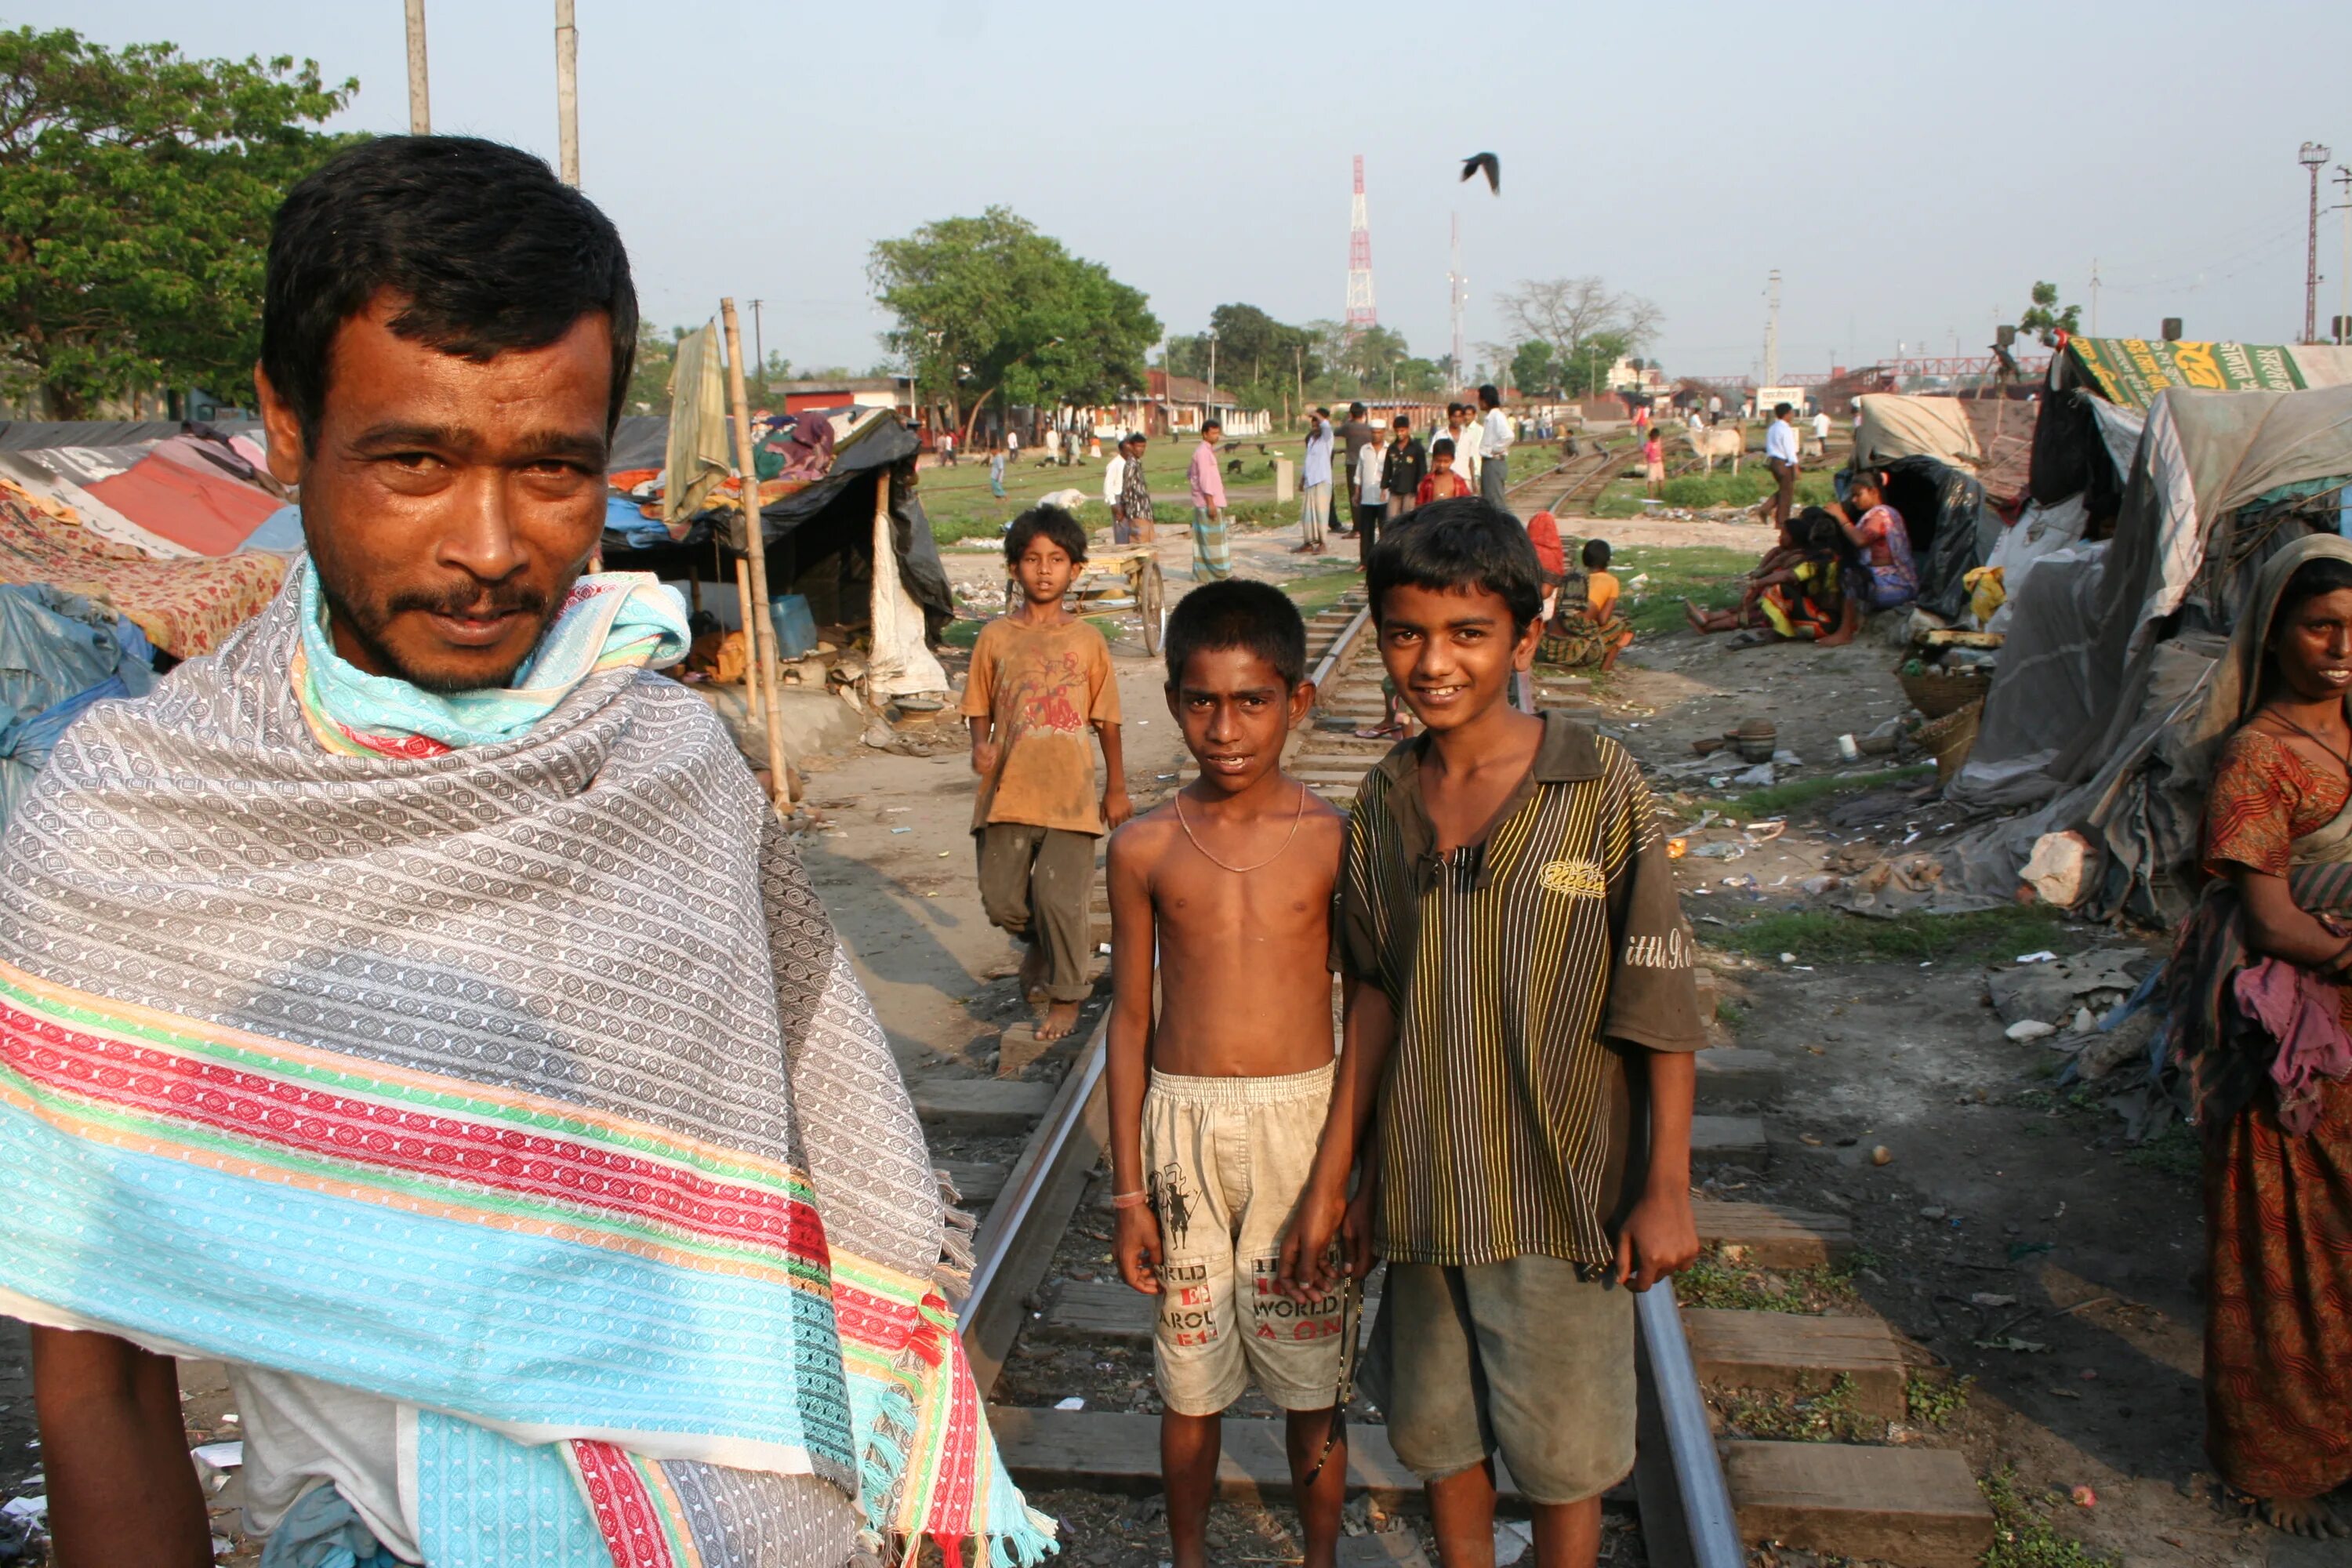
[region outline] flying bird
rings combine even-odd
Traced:
[[[1491,152],[1476,153],[1465,159],[1460,179],[1466,183],[1483,171],[1493,193],[1499,195],[1499,159]]]

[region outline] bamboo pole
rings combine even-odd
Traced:
[[[761,662],[758,653],[759,644],[753,629],[753,603],[747,560],[739,556],[734,564],[743,633],[747,639],[747,656],[744,670],[748,716],[759,721],[763,731],[768,730]],[[772,797],[779,789],[772,769],[777,748],[771,744]]]
[[[405,0],[405,22],[411,134],[423,136],[431,134],[425,5],[425,0]]]
[[[780,811],[789,809],[791,797],[782,730],[780,690],[781,676],[770,599],[763,536],[760,518],[759,486],[751,435],[738,314],[732,297],[722,299],[721,312],[729,367],[729,391],[740,487],[749,586],[753,602],[743,611],[752,651],[764,687],[763,708],[772,776],[772,795]]]
[[[577,29],[574,18],[574,0],[555,0],[558,90],[560,175],[563,183],[575,188],[580,185],[577,110]]]

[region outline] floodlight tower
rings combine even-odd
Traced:
[[[1370,253],[1362,154],[1354,156],[1348,285],[1346,297],[1345,323],[1350,335],[1377,324]]]
[[[2306,141],[2299,149],[2298,162],[2308,170],[2310,189],[2307,247],[2305,317],[2301,342],[2309,343],[2316,342],[2317,223],[2319,210],[2318,193],[2321,172],[2331,154],[2328,146]]]
[[[1778,268],[1769,271],[1768,285],[1769,310],[1762,371],[1765,385],[1775,386],[1779,385],[1779,321],[1780,307],[1781,275]]]
[[[1456,387],[1464,384],[1465,321],[1467,279],[1462,269],[1458,212],[1452,216],[1450,266],[1448,276],[1451,324],[1451,352],[1454,383]]]

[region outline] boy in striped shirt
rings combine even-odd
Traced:
[[[1693,950],[1647,788],[1624,749],[1560,714],[1525,714],[1507,701],[1512,675],[1529,667],[1540,631],[1541,573],[1525,528],[1501,508],[1466,498],[1427,506],[1375,547],[1367,572],[1384,666],[1425,730],[1368,773],[1352,809],[1335,923],[1334,963],[1348,988],[1345,1041],[1330,1114],[1281,1258],[1286,1286],[1307,1300],[1331,1288],[1330,1240],[1339,1235],[1358,1273],[1376,1250],[1391,1266],[1363,1383],[1386,1413],[1393,1449],[1425,1482],[1444,1563],[1489,1563],[1496,1450],[1534,1507],[1538,1558],[1548,1567],[1596,1562],[1602,1493],[1631,1471],[1634,1442],[1634,1320],[1630,1296],[1696,1257],[1688,1178],[1695,1051],[1704,1045],[1691,963]]]

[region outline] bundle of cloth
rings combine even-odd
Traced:
[[[136,625],[84,597],[47,584],[0,584],[0,830],[68,726],[92,705],[106,699],[143,695],[152,686],[153,650]]]
[[[706,705],[650,669],[684,653],[684,605],[645,576],[585,577],[510,688],[445,697],[357,670],[336,655],[307,561],[263,614],[136,703],[100,703],[63,736],[0,847],[0,1171],[13,1212],[0,1237],[0,1312],[228,1363],[246,1423],[248,1513],[270,1534],[268,1562],[766,1566],[846,1562],[856,1552],[977,1540],[992,1564],[1030,1563],[1051,1550],[1051,1520],[1029,1510],[1001,1468],[947,1299],[968,1252],[880,1026],[783,831]]]

